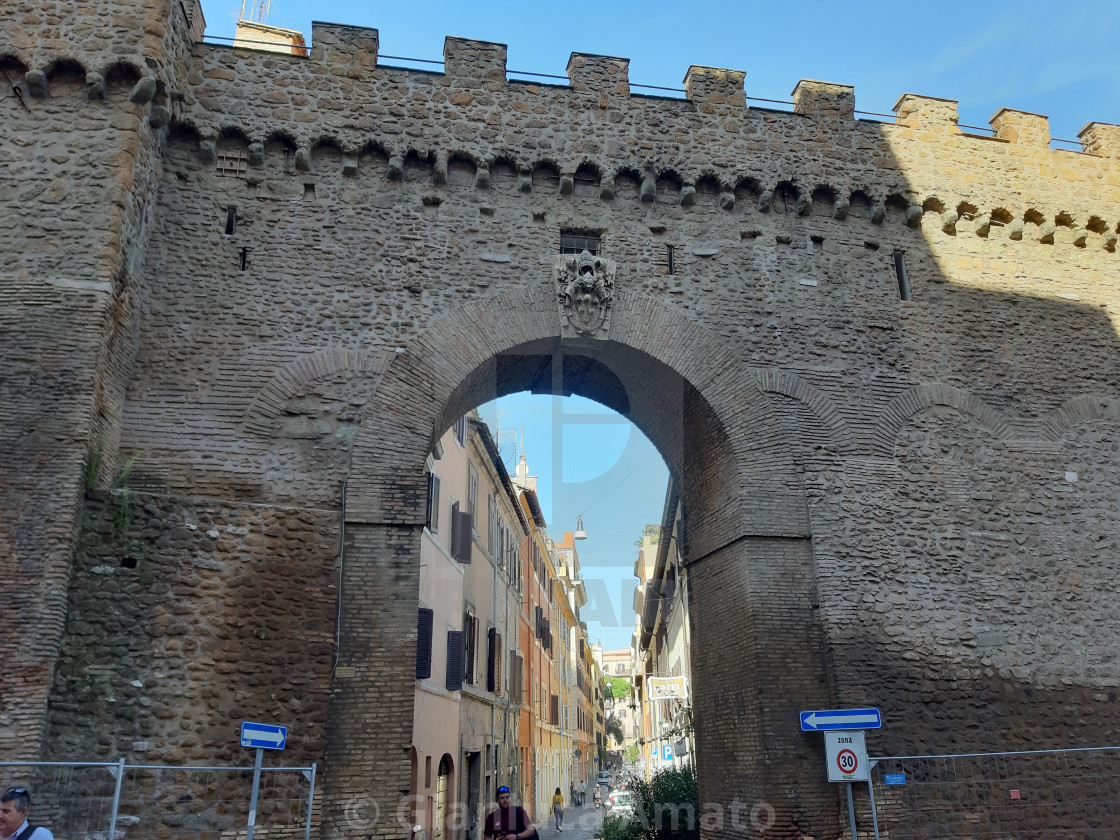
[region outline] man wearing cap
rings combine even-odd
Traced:
[[[505,785],[498,787],[497,794],[498,809],[489,813],[485,819],[484,836],[487,840],[531,840],[538,837],[537,832],[524,808],[520,806],[511,806],[511,790]]]
[[[0,840],[53,840],[53,833],[44,827],[30,825],[27,819],[30,806],[30,795],[26,788],[12,787],[0,794]]]

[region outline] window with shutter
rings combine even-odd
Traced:
[[[470,564],[472,561],[472,556],[473,540],[472,536],[473,530],[473,517],[468,513],[459,512],[458,543],[458,551],[454,555],[461,564]]]
[[[464,670],[463,660],[464,644],[464,633],[460,631],[448,631],[447,640],[447,661],[446,688],[453,691],[462,689]]]
[[[474,517],[477,513],[477,501],[479,481],[478,473],[472,464],[468,464],[468,483],[467,506],[467,512]]]
[[[432,650],[432,641],[434,614],[432,609],[426,608],[420,608],[418,612],[418,632],[416,654],[416,679],[425,679],[431,677]]]
[[[495,666],[495,693],[502,693],[504,686],[503,687],[504,670],[502,666],[503,660],[502,655],[503,647],[501,633],[496,633],[495,638],[495,654],[494,658]]]
[[[495,692],[497,685],[497,664],[496,660],[497,652],[497,634],[495,628],[488,629],[487,648],[487,672],[486,689],[491,692]]]
[[[432,534],[438,533],[439,496],[440,492],[440,477],[433,473],[428,473],[428,492],[426,518],[426,526]]]
[[[463,659],[463,680],[472,686],[476,683],[477,671],[477,655],[479,622],[477,618],[469,612],[464,615]]]
[[[454,502],[451,508],[450,533],[450,553],[453,558],[458,559],[459,555],[460,527],[459,528],[460,512],[460,507],[458,502]]]
[[[488,517],[487,548],[492,557],[495,551],[497,533],[497,513],[495,497],[493,494],[488,494]]]

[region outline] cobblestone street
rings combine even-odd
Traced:
[[[564,806],[563,832],[557,832],[551,810],[547,814],[533,815],[541,840],[590,840],[598,835],[604,816],[607,812],[605,808],[595,808],[588,796],[588,805],[581,807]]]

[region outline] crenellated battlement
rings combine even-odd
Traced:
[[[0,58],[26,74],[26,89],[33,97],[46,97],[51,78],[62,68],[80,67],[88,74],[90,98],[99,98],[103,81],[115,68],[127,66],[137,78],[150,75],[160,89],[179,90],[160,69],[151,71],[156,53],[165,59],[173,50],[170,41],[180,40],[193,45],[197,59],[227,52],[217,61],[224,65],[238,65],[254,76],[259,54],[277,55],[273,47],[200,45],[205,23],[197,0],[180,5],[183,25],[156,32],[166,43],[148,40],[142,53],[113,50],[110,42],[87,50],[68,42],[62,52],[51,52],[62,45],[38,45],[33,50],[0,41]],[[901,95],[892,109],[896,116],[893,124],[904,138],[941,143],[946,136],[963,135],[1067,155],[1075,150],[1049,149],[1051,138],[1047,116],[1001,107],[989,121],[991,136],[965,130],[958,124],[957,101],[908,93]],[[375,28],[316,21],[312,25],[312,47],[308,50],[289,50],[287,70],[278,67],[280,78],[288,71],[296,79],[307,75],[299,66],[326,65],[330,76],[374,84],[385,77],[401,75],[419,80],[435,73],[379,64],[379,31]],[[506,44],[449,36],[445,38],[441,85],[453,87],[484,87],[492,92],[528,83],[509,74]],[[748,71],[692,65],[683,76],[683,102],[700,114],[719,114],[775,109],[753,106],[744,82]],[[572,52],[567,65],[568,87],[572,93],[649,100],[651,96],[633,87],[629,78],[629,59]],[[852,86],[806,79],[799,82],[792,92],[792,113],[840,126],[865,121],[856,109],[856,91]],[[1079,134],[1081,153],[1109,158],[1120,158],[1120,126],[1090,121]]]
[[[844,219],[853,200],[868,200],[871,220],[883,219],[887,205],[899,208],[908,225],[918,228],[931,211],[945,233],[966,230],[986,238],[992,229],[1007,226],[1011,238],[1051,242],[1058,227],[1070,227],[1076,246],[1096,243],[1113,252],[1120,222],[1115,161],[1120,157],[1120,127],[1094,121],[1081,131],[1082,152],[1051,148],[1047,117],[1003,107],[990,120],[991,135],[959,126],[957,101],[906,93],[893,105],[894,123],[860,118],[853,86],[805,78],[794,87],[790,111],[754,106],[745,88],[747,71],[692,65],[684,75],[684,98],[645,95],[631,87],[628,59],[574,52],[567,63],[567,86],[510,77],[505,44],[453,37],[445,38],[442,74],[380,64],[378,29],[315,22],[311,49],[304,55],[195,43],[181,91],[146,67],[104,55],[88,66],[72,53],[35,68],[10,55],[6,64],[31,100],[50,101],[56,83],[82,78],[90,103],[122,97],[111,90],[125,85],[128,101],[146,110],[151,130],[194,135],[202,159],[214,164],[221,150],[241,150],[250,172],[263,164],[268,146],[288,148],[296,171],[322,170],[327,150],[337,150],[339,170],[349,176],[378,165],[390,181],[400,179],[406,158],[430,165],[432,186],[447,184],[449,163],[466,162],[479,189],[488,187],[491,169],[506,162],[522,174],[521,193],[540,191],[531,174],[544,168],[556,171],[559,194],[570,195],[577,180],[592,178],[602,199],[614,199],[616,180],[636,179],[638,202],[653,202],[662,182],[675,184],[677,206],[688,209],[699,192],[714,191],[721,209],[732,212],[745,201],[767,213],[779,192],[792,199],[798,215],[822,211],[821,195],[831,196],[827,214]],[[413,105],[432,120],[370,118]],[[1076,171],[1075,184],[1098,184],[1094,195],[1069,195],[1068,171]],[[563,123],[584,112],[575,131]],[[822,142],[837,147],[822,159]]]

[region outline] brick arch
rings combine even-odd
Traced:
[[[883,411],[878,422],[872,431],[871,442],[872,453],[877,456],[890,457],[893,453],[897,435],[909,418],[933,405],[948,406],[969,414],[986,426],[1001,440],[1013,437],[1013,429],[1007,417],[967,390],[941,383],[925,383],[910,388],[892,400]]]
[[[598,360],[624,384],[631,404],[621,407],[658,448],[672,472],[683,480],[690,503],[690,554],[704,553],[745,535],[807,536],[808,523],[804,499],[788,446],[757,380],[729,349],[695,319],[663,301],[633,291],[616,294],[608,341],[562,341],[559,313],[550,283],[509,290],[466,304],[436,320],[391,361],[367,411],[351,459],[347,521],[374,524],[414,524],[424,522],[424,460],[438,436],[458,415],[495,396],[524,389],[541,376],[531,361],[559,356]],[[573,390],[618,409],[601,377],[586,373]]]
[[[278,415],[287,401],[293,398],[305,384],[342,370],[346,370],[380,376],[392,358],[395,352],[391,349],[376,351],[358,350],[342,347],[328,347],[299,357],[279,368],[270,379],[257,393],[247,411],[242,426],[247,433],[264,436],[272,435],[272,422]]]
[[[1070,399],[1040,419],[1038,423],[1041,439],[1051,441],[1059,441],[1064,437],[1072,426],[1083,422],[1106,419],[1120,422],[1120,400],[1110,396],[1086,394]]]
[[[755,375],[763,391],[780,394],[802,403],[816,416],[823,427],[828,430],[831,437],[841,453],[847,454],[855,449],[855,439],[847,422],[841,414],[835,402],[816,387],[797,375],[778,369],[755,370]]]

